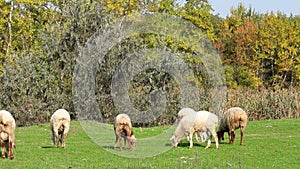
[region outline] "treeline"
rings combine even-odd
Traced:
[[[288,16],[280,12],[275,13],[273,12],[262,14],[257,13],[254,9],[247,9],[240,4],[237,9],[231,9],[231,15],[219,22],[215,30],[217,39],[215,42],[215,46],[219,51],[223,58],[223,61],[226,72],[228,85],[232,87],[247,86],[247,87],[286,88],[299,86],[300,75],[299,64],[299,40],[300,30],[299,26],[300,22],[300,17],[292,15]]]
[[[295,91],[300,85],[300,58],[299,54],[300,30],[300,18],[296,16],[288,16],[280,12],[261,14],[250,8],[246,8],[241,5],[231,11],[231,15],[223,18],[213,14],[213,9],[207,0],[199,0],[187,1],[183,4],[172,0],[132,0],[128,1],[118,0],[112,0],[100,1],[96,0],[56,1],[10,0],[12,1],[0,1],[0,75],[1,79],[0,92],[0,108],[10,110],[14,115],[19,125],[29,125],[47,122],[53,110],[63,107],[71,111],[74,119],[77,114],[74,109],[72,91],[72,78],[76,59],[89,38],[96,32],[118,18],[136,13],[164,13],[183,18],[193,23],[196,27],[204,32],[221,56],[224,67],[227,86],[232,89],[263,90],[268,89],[276,91],[285,88]],[[104,66],[100,67],[99,73],[96,80],[97,100],[105,118],[112,121],[117,112],[111,97],[111,80],[117,67],[128,53],[143,48],[166,46],[172,50],[186,53],[192,57],[193,53],[180,44],[176,43],[171,38],[154,35],[139,35],[124,42],[118,47],[112,48],[106,57]],[[169,95],[168,100],[168,110],[152,125],[163,124],[168,124],[174,121],[174,114],[179,106],[179,94],[178,85],[169,75],[153,70],[143,72],[136,76],[133,82],[131,91],[133,104],[139,109],[145,109],[149,107],[148,96],[152,91],[158,88],[164,88]],[[194,65],[200,61],[191,60],[191,67],[199,78],[200,88],[205,90],[205,98],[209,97],[209,86],[204,71],[200,66]],[[200,108],[207,110],[209,103],[201,103]],[[229,100],[227,106],[235,106]],[[287,117],[297,117],[292,115],[294,110]],[[257,94],[256,100],[262,99]],[[275,109],[271,104],[270,111]]]

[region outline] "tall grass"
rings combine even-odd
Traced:
[[[249,120],[256,120],[273,119],[300,118],[300,92],[295,89],[291,89],[289,90],[285,89],[277,90],[270,90],[262,89],[264,90],[248,89],[237,89],[233,90],[228,90],[228,97],[227,108],[235,106],[239,106],[245,109],[249,116]]]

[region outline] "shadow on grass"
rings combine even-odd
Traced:
[[[179,142],[178,147],[189,147],[190,145],[190,143],[189,143],[183,142],[185,143],[180,143]],[[193,143],[193,147],[205,147],[206,145],[204,142],[203,144],[197,143]]]
[[[207,142],[193,142],[193,147],[204,147],[204,149],[207,145]],[[188,142],[181,142],[176,146],[181,147],[189,147],[190,145],[190,143]],[[220,145],[224,144],[228,144],[230,143],[222,142],[221,141]],[[213,140],[211,143],[211,146],[215,145],[215,143]]]
[[[41,148],[46,148],[44,149],[51,148],[56,148],[53,146],[41,146]]]
[[[231,143],[227,142],[221,142],[218,144],[223,145],[229,145]]]
[[[171,143],[167,143],[166,145],[165,143],[165,146],[170,147],[172,147],[172,144]]]
[[[108,149],[113,150],[115,148],[112,146],[100,146],[104,149]],[[116,149],[118,148],[120,147],[116,147]]]
[[[104,149],[109,150],[120,150],[120,147],[118,146],[117,145],[115,149],[114,146],[100,146]],[[129,151],[133,151],[136,149],[130,149],[130,148],[126,146],[126,148],[122,147],[122,150]]]

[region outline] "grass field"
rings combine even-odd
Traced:
[[[54,148],[50,139],[51,135],[49,124],[27,127],[19,127],[16,131],[16,143],[17,149],[14,150],[15,156],[15,160],[4,159],[0,159],[0,164],[1,168],[31,168],[29,169],[38,168],[86,168],[146,168],[216,168],[285,168],[299,168],[300,164],[300,119],[290,119],[286,120],[262,121],[254,121],[248,122],[243,146],[239,146],[239,134],[234,145],[229,145],[227,135],[221,144],[219,150],[216,151],[214,141],[210,149],[204,150],[206,143],[195,143],[193,149],[188,149],[188,144],[185,139],[177,148],[166,149],[168,150],[153,157],[137,158],[122,157],[135,152],[127,150],[122,152],[121,156],[116,154],[120,153],[119,150],[108,149],[94,143],[82,128],[78,121],[71,121],[71,129],[67,139],[67,149],[58,148]],[[156,127],[152,128],[134,128],[135,134],[138,140],[141,139],[155,136],[166,131],[169,127]],[[141,145],[137,144],[137,152],[143,150]],[[150,145],[150,149],[162,145]],[[114,145],[113,141],[106,147],[110,147]],[[163,143],[161,144],[166,147],[171,145]],[[168,138],[172,137],[169,134]]]

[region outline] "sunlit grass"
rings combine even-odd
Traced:
[[[300,143],[300,119],[291,119],[287,120],[263,121],[253,121],[249,122],[245,132],[244,146],[239,146],[239,132],[238,130],[236,141],[233,145],[228,144],[228,139],[226,134],[225,140],[221,143],[219,150],[215,149],[214,141],[210,149],[205,150],[206,143],[195,143],[193,149],[189,149],[187,141],[183,140],[181,144],[176,148],[172,148],[165,152],[152,157],[144,158],[133,158],[123,157],[115,154],[120,153],[118,148],[115,150],[112,149],[108,151],[91,140],[84,131],[78,121],[72,121],[70,133],[67,138],[67,148],[54,148],[51,139],[50,141],[51,133],[49,124],[27,127],[19,127],[16,131],[16,143],[17,149],[14,150],[15,156],[15,160],[4,159],[0,159],[1,168],[173,168],[271,168],[298,168],[300,165],[300,155],[299,151]],[[138,141],[147,138],[155,137],[167,131],[170,127],[166,126],[165,127],[143,128],[133,128]],[[137,145],[136,151],[142,151],[142,147],[149,146],[143,153],[147,154],[147,149],[150,150],[162,145]],[[127,150],[122,152],[123,156],[134,152]],[[109,139],[114,141],[107,146],[113,146],[115,137]],[[165,147],[170,145],[162,143]],[[169,138],[171,134],[167,133]]]

